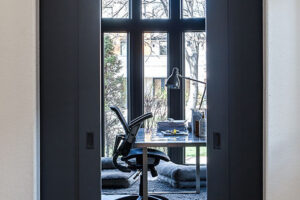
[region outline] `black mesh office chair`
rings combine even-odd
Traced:
[[[148,113],[141,116],[133,120],[128,124],[127,123],[119,109],[115,106],[110,106],[111,110],[115,112],[123,127],[125,131],[125,134],[117,135],[114,147],[113,158],[113,162],[116,168],[117,168],[121,171],[126,172],[131,172],[131,170],[136,170],[141,173],[140,177],[140,182],[139,195],[127,196],[128,197],[119,198],[119,200],[142,200],[143,198],[142,190],[143,186],[143,177],[142,173],[143,165],[143,150],[140,148],[132,148],[135,142],[138,131],[142,125],[145,120],[152,117],[152,113]],[[158,175],[155,166],[159,164],[160,160],[169,161],[169,157],[164,153],[160,151],[153,149],[148,149],[148,168],[154,178]],[[147,198],[150,200],[167,200],[167,198],[159,196],[154,195]],[[121,161],[125,162],[126,166],[122,164],[118,163],[118,157],[121,157]]]

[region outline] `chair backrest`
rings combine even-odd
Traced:
[[[122,125],[127,135],[128,131],[129,133],[129,128],[127,123],[119,108],[116,106],[110,106],[110,108],[113,112],[114,111]]]
[[[124,166],[117,163],[117,160],[119,156],[123,157],[128,155],[130,151],[130,150],[135,142],[138,131],[146,119],[153,117],[152,113],[148,113],[141,116],[133,120],[128,124],[122,114],[118,107],[114,106],[110,106],[111,110],[115,112],[123,127],[125,132],[125,134],[117,135],[114,147],[113,156],[113,162],[116,168],[117,168],[122,171],[127,172],[128,172],[132,171],[128,168]]]

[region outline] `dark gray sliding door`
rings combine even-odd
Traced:
[[[207,80],[208,117],[207,121],[208,133],[207,155],[208,159],[207,166],[208,170],[207,174],[208,182],[208,200],[230,200],[229,191],[229,157],[228,144],[229,146],[228,135],[229,129],[228,125],[229,119],[228,107],[229,103],[228,91],[229,63],[228,58],[229,54],[228,50],[229,46],[228,41],[228,10],[227,8],[228,0],[209,0],[207,3]]]
[[[100,0],[40,0],[40,72],[41,126],[41,200],[95,200],[100,199],[100,77],[100,20]]]
[[[263,123],[263,72],[262,49],[262,0],[209,0],[207,3],[207,48],[208,104],[208,200],[259,200],[263,199],[262,171]]]

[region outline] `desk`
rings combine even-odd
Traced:
[[[148,180],[147,175],[148,171],[148,167],[147,148],[152,147],[183,147],[192,146],[196,147],[196,192],[200,194],[200,147],[202,146],[206,146],[206,140],[195,136],[191,133],[190,132],[188,136],[165,136],[161,133],[154,130],[152,131],[147,131],[147,133],[144,129],[140,129],[137,135],[135,145],[136,148],[143,148],[143,195],[144,199],[148,200]]]

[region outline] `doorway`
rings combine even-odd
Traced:
[[[100,29],[100,1],[40,0],[41,59],[41,69],[40,75],[41,85],[41,196],[42,200],[63,199],[101,199],[100,172],[100,162],[101,150],[104,146],[103,139],[100,143],[100,124],[104,125],[101,117],[103,101],[99,105],[101,94],[101,62]],[[183,24],[188,32],[206,31],[207,77],[208,120],[207,154],[208,178],[208,200],[262,199],[262,36],[262,4],[261,0],[247,1],[225,0],[209,0],[206,4],[206,20]],[[126,102],[128,119],[133,119],[144,112],[145,86],[152,85],[153,90],[150,94],[156,96],[164,89],[165,73],[169,75],[173,66],[181,67],[181,73],[185,73],[183,52],[176,43],[181,40],[181,47],[187,46],[182,35],[172,31],[163,37],[168,30],[178,28],[173,25],[161,27],[167,21],[166,17],[183,16],[176,1],[169,1],[170,8],[168,14],[163,14],[161,20],[147,19],[139,20],[146,30],[135,27],[138,31],[152,34],[155,37],[134,33],[126,36],[128,41],[120,41],[120,55],[126,55],[127,45],[127,60],[134,66],[145,66],[141,52],[148,51],[142,44],[149,41],[154,54],[163,62],[167,62],[167,67],[162,67],[161,76],[145,77],[146,68],[136,67],[134,71],[127,67],[129,94]],[[167,91],[166,110],[167,116],[177,119],[184,119],[186,111],[183,106],[178,109],[178,105],[185,105],[183,90]],[[165,150],[177,165],[185,161],[184,156],[193,157],[193,151],[175,148]],[[115,23],[106,24],[111,28],[109,33],[125,33],[118,25],[120,19]],[[140,9],[140,4],[133,4],[129,2],[129,9]],[[204,27],[193,28],[194,23],[203,23]],[[170,54],[174,56],[165,60],[162,57]],[[182,82],[182,86],[187,87],[189,83]],[[144,10],[152,9],[144,5]],[[155,20],[147,25],[149,20]],[[127,28],[132,28],[129,23]],[[146,13],[145,18],[150,17]]]

